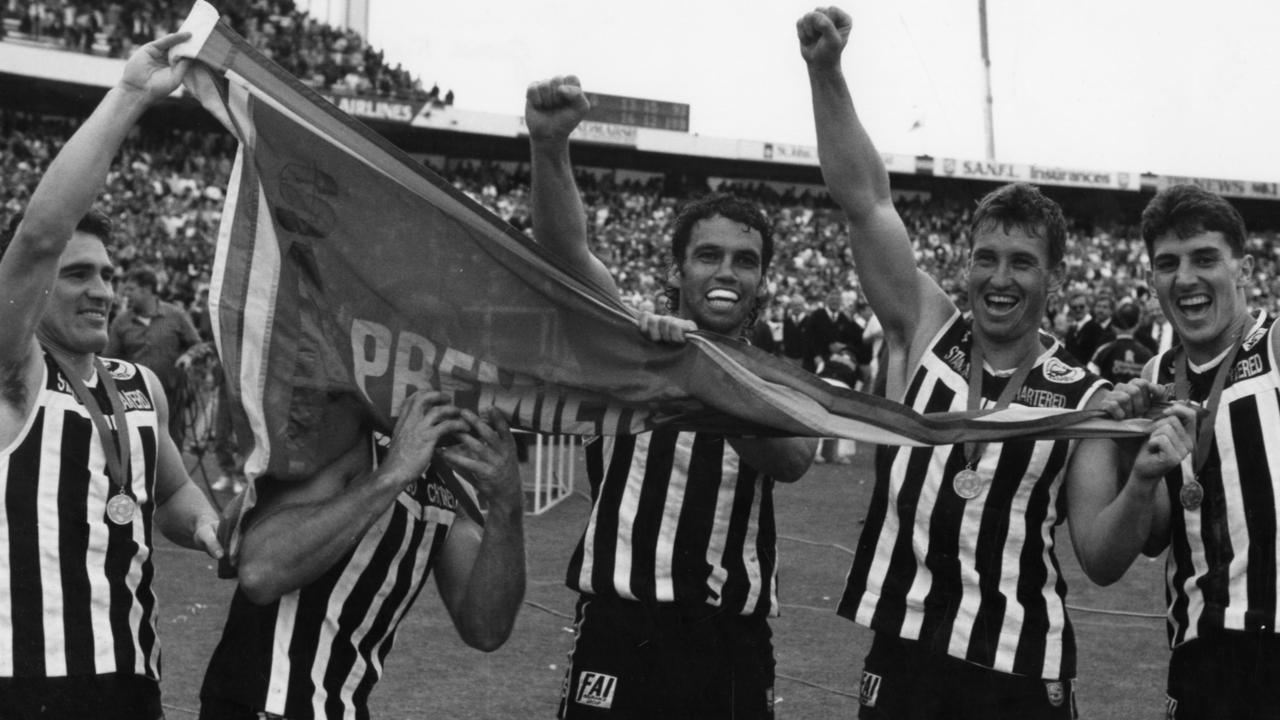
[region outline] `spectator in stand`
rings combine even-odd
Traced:
[[[1133,335],[1140,321],[1142,312],[1137,303],[1133,301],[1127,301],[1117,308],[1112,323],[1116,338],[1104,344],[1096,351],[1089,364],[1089,370],[1116,384],[1124,383],[1139,377],[1146,362],[1155,354]]]
[[[128,306],[111,324],[106,355],[148,367],[157,375],[168,402],[170,432],[179,449],[183,449],[185,437],[184,408],[186,402],[181,392],[185,387],[186,352],[201,341],[187,313],[173,304],[160,300],[157,295],[158,280],[155,272],[147,267],[132,269],[126,276],[122,289]]]
[[[808,341],[805,329],[805,322],[807,315],[806,306],[802,297],[797,294],[790,297],[782,322],[782,357],[798,366],[803,364],[808,345]]]
[[[841,291],[836,288],[827,293],[824,305],[813,311],[806,320],[806,333],[808,343],[804,365],[805,369],[815,372],[821,373],[832,354],[842,352],[848,347],[856,344],[857,340],[854,336],[857,330],[842,308],[843,300]]]
[[[1068,315],[1068,326],[1063,339],[1068,352],[1078,359],[1080,358],[1081,346],[1081,335],[1091,318],[1089,313],[1090,299],[1086,293],[1075,293],[1070,296],[1067,307]]]

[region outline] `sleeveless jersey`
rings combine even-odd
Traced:
[[[109,477],[101,436],[52,357],[45,351],[42,381],[22,431],[7,448],[0,449],[0,677],[54,677],[130,673],[158,680],[160,652],[156,637],[156,600],[152,590],[151,533],[155,484],[158,422],[150,391],[138,365],[104,358],[103,363],[117,384],[128,420],[131,478],[126,493],[135,499],[139,509],[130,525],[117,525],[106,518],[106,502],[117,490]],[[86,382],[113,430],[109,442],[115,447],[115,424],[107,391],[96,379]]]
[[[578,592],[650,603],[673,603],[686,606],[709,605],[740,615],[777,616],[777,553],[772,494],[774,481],[743,463],[722,436],[660,429],[644,434],[597,439],[587,444],[587,467],[592,490],[593,506],[586,530],[570,560],[566,584]]]
[[[876,458],[876,487],[838,613],[880,632],[923,643],[932,650],[1001,672],[1048,679],[1073,679],[1076,665],[1075,641],[1064,603],[1066,588],[1054,551],[1055,530],[1065,517],[1060,493],[1074,440],[988,443],[976,467],[991,482],[979,496],[966,501],[953,488],[953,477],[966,466],[964,445],[914,448],[880,447]],[[966,410],[971,344],[970,322],[956,314],[938,334],[913,377],[903,402],[922,413]],[[1039,407],[1082,408],[1103,381],[1085,370],[1056,341],[1038,360],[1012,403]],[[983,371],[983,407],[991,407],[1009,379]]]
[[[1171,504],[1171,549],[1167,559],[1166,582],[1169,639],[1172,647],[1218,630],[1275,632],[1280,584],[1277,573],[1280,533],[1277,529],[1277,500],[1280,496],[1280,446],[1273,437],[1280,425],[1280,380],[1275,353],[1275,319],[1262,313],[1251,327],[1226,380],[1215,422],[1213,446],[1200,479],[1204,494],[1201,504],[1195,509],[1184,508],[1179,498],[1185,479],[1194,476],[1192,455],[1165,478]],[[1191,400],[1206,402],[1217,365],[1198,372],[1188,367]],[[1159,356],[1156,381],[1173,387],[1176,349]]]

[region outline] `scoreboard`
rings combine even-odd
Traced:
[[[688,132],[690,106],[686,104],[588,92],[584,94],[592,105],[585,119],[591,121],[673,131]]]

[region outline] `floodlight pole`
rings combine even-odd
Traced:
[[[979,10],[981,55],[983,66],[984,89],[985,93],[984,104],[984,118],[986,149],[986,160],[995,161],[995,144],[993,114],[993,104],[987,24],[986,0],[978,0]]]

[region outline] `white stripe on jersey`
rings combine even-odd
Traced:
[[[633,489],[631,479],[637,477],[643,479],[647,470],[649,444],[652,434],[646,433],[635,438],[635,449],[629,475],[623,480],[625,487],[620,500],[618,512],[618,529],[614,555],[614,585],[622,597],[633,600],[637,598],[631,586],[631,550],[634,533],[634,525],[639,509],[639,489],[642,482]],[[612,456],[605,456],[605,472],[607,477],[612,461]]]
[[[288,696],[290,663],[289,651],[294,630],[300,594],[296,591],[285,595],[279,599],[275,622],[271,666],[264,707],[265,712],[281,716],[285,715]]]
[[[1280,468],[1280,443],[1270,442],[1264,444],[1263,450],[1266,456],[1267,467],[1273,468],[1270,479],[1272,484],[1273,497],[1280,498],[1280,472],[1275,472],[1274,469]],[[1262,428],[1280,429],[1280,406],[1273,403],[1259,403],[1259,415]],[[1275,578],[1276,585],[1275,594],[1277,601],[1277,606],[1272,609],[1273,617],[1280,618],[1280,573],[1276,573]],[[1280,553],[1280,521],[1276,526],[1275,546]]]
[[[1229,605],[1224,611],[1223,625],[1228,628],[1241,629],[1245,628],[1245,613],[1248,608],[1247,570],[1250,546],[1247,522],[1227,522],[1230,533],[1230,544],[1233,556],[1229,564],[1230,570],[1228,575],[1231,579],[1228,587]],[[1241,477],[1230,413],[1220,412],[1216,418],[1214,432],[1220,459],[1223,478]],[[1246,510],[1242,490],[1238,483],[1222,482],[1227,518],[1246,518]],[[1224,390],[1220,407],[1226,408],[1231,401],[1252,393],[1241,392],[1242,387],[1250,384],[1244,381]]]
[[[715,593],[715,598],[710,598],[710,604],[718,606],[723,602],[723,589],[728,577],[728,569],[725,563],[725,556],[729,526],[733,513],[733,505],[736,494],[736,478],[739,471],[738,457],[726,441],[724,451],[722,466],[722,475],[717,493],[715,512],[715,518],[709,538],[706,554],[708,562],[715,558],[707,582],[707,587]],[[745,519],[754,525],[754,499],[753,506]],[[748,601],[744,603],[744,608],[752,608],[753,604],[750,599],[758,596],[758,592],[750,595]],[[751,546],[744,544],[743,553],[744,557],[750,557]],[[686,475],[690,458],[686,457],[685,470]],[[693,442],[686,443],[692,451]],[[677,441],[677,452],[681,444]],[[676,473],[672,473],[674,482]]]
[[[314,687],[312,698],[313,713],[316,718],[326,717],[324,706],[329,694],[325,684],[325,675],[329,667],[333,642],[324,642],[322,637],[316,648],[314,660],[310,668],[296,668],[296,672],[308,674]],[[343,608],[360,578],[360,574],[343,572],[329,594],[325,614],[325,629],[330,635],[338,630],[337,619],[341,616]],[[358,543],[349,562],[353,565],[364,565],[376,550],[389,524],[394,508],[390,508],[371,526]],[[357,647],[362,634],[360,630],[368,621],[370,613],[366,613],[362,619],[362,625],[357,627],[352,634],[352,644]],[[345,707],[344,718],[354,718],[354,709],[351,704],[351,697],[338,697]],[[399,558],[404,551],[405,542],[413,530],[409,526],[394,557]],[[360,670],[358,660],[350,672],[357,674]],[[391,570],[388,574],[394,576],[394,559]],[[375,600],[374,608],[380,607]]]
[[[37,480],[38,541],[40,577],[43,611],[44,658],[46,675],[52,677],[66,676],[65,642],[63,630],[64,601],[61,573],[60,533],[61,519],[57,515],[59,481],[61,470],[62,443],[42,443],[40,459],[40,476]],[[63,438],[65,414],[50,403],[45,415],[44,437]],[[101,460],[101,443],[95,428],[90,439],[90,468],[95,467],[94,460]],[[100,480],[96,475],[90,477],[89,486],[97,485]],[[114,661],[110,667],[98,669],[100,673],[114,671]]]
[[[594,542],[583,542],[584,549],[582,567],[579,577],[578,582],[583,592],[590,594],[596,592],[591,582],[594,565]],[[595,441],[602,443],[603,473],[607,475],[609,458],[612,457],[615,439],[613,436],[605,436]],[[600,503],[593,502],[584,537],[589,538],[594,538],[597,526]]]
[[[688,478],[687,469],[692,461],[692,443],[685,445],[677,442],[673,454],[673,468],[684,468],[686,472],[671,471],[663,505],[664,511],[656,541],[654,564],[656,572],[654,595],[658,601],[672,601],[675,596],[674,579],[671,571],[674,561],[675,540],[679,523],[679,513],[673,515],[664,510],[672,507],[683,508]],[[642,484],[635,487],[637,499]],[[632,486],[628,484],[628,496]]]
[[[89,555],[86,559],[91,604],[91,623],[94,628],[110,628],[111,591],[107,578],[107,548],[109,540],[109,527],[106,523],[90,521],[89,526]],[[91,519],[104,517],[106,501],[111,487],[109,479],[104,476],[98,477],[96,469],[105,468],[106,460],[99,434],[94,427],[94,438],[90,445],[89,467],[95,471],[90,481],[86,499],[86,517]],[[115,670],[115,647],[110,632],[94,632],[94,663],[98,672],[109,672]],[[133,448],[132,469],[136,473],[138,469],[133,467],[142,457],[139,448]],[[140,656],[141,651],[134,639],[135,650]],[[137,586],[130,577],[131,588]],[[141,525],[140,519],[135,524]]]

